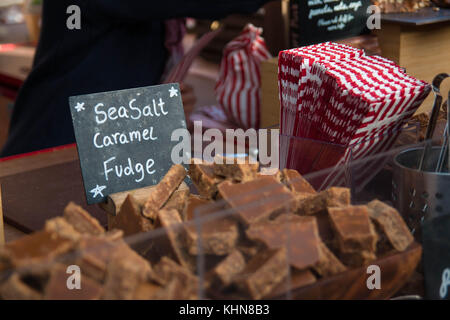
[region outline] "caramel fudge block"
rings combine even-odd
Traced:
[[[45,230],[52,233],[58,234],[60,237],[65,238],[71,240],[75,242],[77,241],[81,238],[82,234],[75,230],[75,229],[72,225],[67,222],[67,220],[62,217],[57,217],[46,221],[45,226]]]
[[[367,206],[346,206],[348,207],[334,208],[329,208],[328,211],[332,226],[338,241],[339,249],[341,253],[350,253],[354,252],[365,251],[375,253],[378,238],[373,225],[370,220]]]
[[[154,273],[153,280],[159,284],[165,286],[169,284],[172,279],[177,278],[185,288],[192,286],[197,287],[198,283],[198,279],[190,270],[186,268],[181,266],[171,259],[167,257],[162,257],[159,263],[154,266]]]
[[[248,158],[238,158],[224,157],[220,155],[217,155],[214,160],[214,174],[221,177],[235,181],[240,182],[247,182],[252,180],[256,178],[259,168],[259,163]]]
[[[185,209],[187,204],[190,197],[190,191],[189,189],[185,189],[183,190],[179,190],[174,192],[174,193],[169,199],[162,209],[171,210],[169,209],[174,209],[178,211],[181,215],[182,217],[183,222],[187,219],[184,215]]]
[[[246,234],[249,239],[262,242],[270,249],[287,248],[288,257],[288,261],[290,265],[300,270],[308,268],[319,263],[320,257],[320,241],[316,219],[313,217],[289,217],[289,215],[279,217],[276,221],[263,222],[255,224],[246,230]]]
[[[105,239],[105,240],[114,242],[123,239],[124,233],[122,230],[116,229],[111,229],[101,236],[101,238]]]
[[[231,208],[236,212],[237,216],[246,226],[278,215],[285,212],[289,212],[295,205],[295,199],[291,192],[282,184],[273,177],[269,176],[265,176],[256,179],[252,181],[240,184],[233,184],[228,181],[221,183],[218,187],[220,195]]]
[[[104,282],[106,275],[107,266],[114,254],[118,250],[122,250],[122,247],[128,246],[123,242],[115,242],[105,239],[97,237],[89,237],[81,239],[77,247],[78,250],[75,262],[82,269],[84,274],[99,282]]]
[[[66,238],[62,238],[57,234],[46,231],[39,231],[21,238],[5,245],[5,252],[9,257],[13,265],[17,267],[37,262],[49,260],[61,254],[66,253],[73,248],[73,242]]]
[[[174,165],[168,172],[158,185],[152,191],[144,206],[143,211],[143,215],[148,218],[155,220],[158,212],[167,202],[171,196],[180,185],[183,181],[187,173],[185,169],[182,165]]]
[[[179,278],[173,278],[166,286],[156,292],[154,296],[154,300],[197,300],[198,298],[197,292],[194,286],[190,286],[186,287]]]
[[[269,168],[261,167],[260,170],[261,171],[257,173],[257,177],[266,176],[270,176],[274,177],[277,181],[281,182],[282,180],[282,175],[281,171],[277,168]]]
[[[200,160],[194,159],[190,165],[189,174],[190,177],[197,189],[200,195],[208,199],[215,199],[218,191],[216,186],[223,181],[223,178],[219,177],[214,174],[214,165],[209,163],[203,162]]]
[[[353,268],[361,267],[367,265],[376,260],[376,254],[373,252],[366,251],[362,250],[364,251],[345,252],[341,252],[339,255],[340,260],[347,266]]]
[[[234,283],[245,293],[252,299],[260,299],[264,297],[274,290],[275,287],[281,283],[288,273],[288,263],[285,248],[275,250],[269,249],[257,254],[247,265],[243,271],[235,278]]]
[[[155,228],[150,220],[141,215],[141,208],[138,204],[134,197],[130,193],[127,197],[121,207],[119,214],[116,216],[111,216],[109,221],[110,223],[110,227],[122,230],[125,236],[128,236],[143,232],[147,232]]]
[[[154,239],[155,243],[153,253],[162,256],[166,255],[184,267],[192,269],[195,265],[195,258],[189,255],[185,248],[186,238],[180,214],[176,210],[173,209],[169,210],[160,210],[157,215],[156,226],[164,228],[164,234]]]
[[[102,235],[105,231],[98,221],[94,218],[86,211],[81,207],[71,202],[64,210],[64,217],[68,223],[72,225],[75,230],[82,234],[95,235]]]
[[[140,283],[148,281],[152,275],[152,271],[149,263],[132,250],[121,246],[121,250],[116,251],[107,266],[107,273],[104,288],[105,295],[102,297],[107,300],[129,300],[133,299],[136,290]]]
[[[316,271],[320,276],[325,277],[331,276],[345,271],[347,269],[342,263],[328,248],[324,243],[320,244],[321,257],[319,263],[312,268]]]
[[[163,288],[153,283],[145,282],[147,283],[143,283],[139,284],[135,291],[134,295],[133,300],[154,300],[156,295],[158,291],[162,289]]]
[[[374,200],[368,204],[369,212],[370,217],[387,238],[394,249],[401,252],[405,250],[413,243],[414,239],[404,221],[397,210],[378,200]]]
[[[221,262],[213,268],[210,275],[212,279],[213,283],[217,283],[220,286],[226,287],[231,284],[235,276],[243,271],[246,265],[246,261],[242,253],[236,250],[230,254]]]
[[[329,207],[337,207],[346,206],[350,205],[351,191],[347,188],[332,187],[315,195],[311,197],[307,197],[298,203],[297,213],[301,215],[315,215],[325,210]]]
[[[262,251],[265,247],[263,244],[252,241],[244,237],[243,238],[245,239],[240,239],[236,247],[244,256],[247,262],[248,261],[252,259],[258,252]]]
[[[37,291],[26,284],[22,281],[17,273],[15,273],[0,287],[0,297],[4,300],[42,300],[42,294]]]
[[[298,171],[289,169],[283,169],[281,176],[281,180],[291,191],[295,193],[306,194],[316,194],[316,191],[307,180],[300,175]]]
[[[70,290],[67,285],[68,278],[70,277],[70,273],[67,273],[67,266],[57,264],[59,265],[54,266],[44,293],[44,299],[49,300],[97,300],[101,298],[103,294],[103,288],[100,284],[86,276],[81,275],[80,289]]]
[[[229,218],[225,218],[221,217],[217,218],[212,217],[208,219],[208,216],[220,210],[215,204],[200,198],[191,197],[187,206],[186,214],[189,224],[185,225],[186,235],[186,243],[188,250],[191,255],[205,254],[222,256],[231,253],[236,246],[239,236],[238,227],[236,221]],[[199,239],[199,232],[201,229],[201,239]]]

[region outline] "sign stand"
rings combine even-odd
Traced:
[[[4,228],[3,215],[2,198],[2,192],[1,183],[0,185],[0,247],[4,245],[5,243],[5,237]]]

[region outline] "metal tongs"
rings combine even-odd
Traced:
[[[450,76],[449,74],[445,73],[441,73],[436,76],[433,80],[432,85],[432,89],[435,96],[433,107],[428,125],[426,134],[425,141],[430,141],[433,137],[437,122],[443,99],[440,90],[440,86],[443,81]],[[439,171],[443,169],[444,159],[445,154],[448,152],[448,143],[449,139],[448,134],[448,123],[445,132],[445,136],[443,148],[445,150],[441,150],[441,153],[436,171]],[[430,142],[425,145],[423,153],[418,166],[419,170],[422,171],[424,170],[424,166],[432,150],[432,143]]]

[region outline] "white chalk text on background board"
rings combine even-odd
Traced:
[[[98,93],[76,96],[69,99],[87,198],[89,204],[100,202],[109,194],[130,190],[157,184],[171,166],[170,155],[173,144],[170,139],[170,134],[173,130],[186,128],[182,102],[178,84],[167,84],[165,85]]]

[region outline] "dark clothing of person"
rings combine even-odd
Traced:
[[[204,19],[217,19],[232,13],[251,13],[270,0],[165,0],[161,1],[149,0],[44,0],[42,30],[31,73],[21,88],[13,110],[9,137],[0,157],[33,151],[75,142],[68,101],[70,96],[159,84],[168,56],[164,44],[165,35],[164,20],[173,18],[190,17]],[[70,30],[67,26],[67,20],[73,13],[66,13],[71,5],[77,5],[81,10],[81,29]]]

